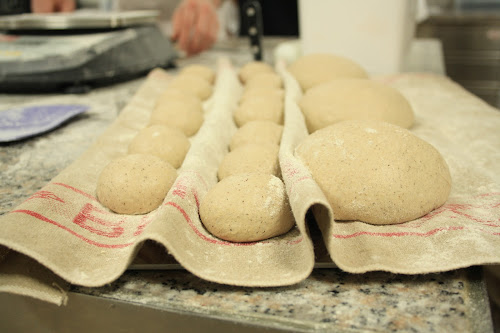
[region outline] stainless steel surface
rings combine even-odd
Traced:
[[[500,12],[466,12],[451,11],[432,16],[417,27],[417,37],[434,38],[439,38],[442,42],[447,75],[463,86],[471,92],[494,106],[500,106]]]
[[[36,29],[49,30],[82,29],[104,29],[128,27],[138,25],[143,25],[154,24],[160,12],[153,10],[123,12],[106,12],[94,10],[82,10],[71,13],[41,14],[23,14],[0,17],[0,30],[38,30]]]

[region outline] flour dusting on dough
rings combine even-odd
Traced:
[[[275,217],[279,213],[281,209],[281,204],[284,199],[284,189],[281,182],[279,178],[273,176],[269,181],[267,185],[267,195],[266,199],[264,203],[264,207],[269,213],[271,217]]]

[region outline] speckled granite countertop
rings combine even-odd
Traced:
[[[437,332],[492,332],[488,303],[480,268],[472,268],[437,274],[407,276],[376,272],[360,275],[348,274],[334,268],[316,269],[308,279],[297,285],[278,288],[249,288],[224,286],[204,281],[183,270],[145,271],[128,271],[119,279],[106,287],[96,288],[71,287],[71,294],[91,295],[102,299],[126,302],[137,306],[137,312],[148,307],[175,313],[187,313],[194,318],[213,318],[251,325],[256,328],[278,329],[294,331],[339,331],[356,332],[360,331]],[[82,153],[116,117],[119,112],[143,81],[138,79],[110,87],[100,88],[84,95],[46,95],[42,96],[10,95],[0,95],[0,110],[26,103],[51,100],[61,102],[76,102],[90,105],[90,110],[50,132],[38,137],[9,144],[0,144],[0,215],[8,212],[48,182]],[[229,55],[237,66],[251,59],[243,43],[233,44],[228,42],[201,56],[183,62],[192,62],[213,64],[220,55]],[[435,51],[422,49],[422,60]],[[276,44],[277,40],[265,41],[267,48]],[[434,68],[442,68],[438,63]],[[273,55],[267,52],[266,57]]]
[[[74,287],[72,291],[103,297],[133,302],[162,309],[193,312],[200,316],[227,317],[234,321],[264,324],[269,327],[277,327],[294,331],[346,331],[415,332],[489,332],[487,305],[480,275],[477,269],[460,270],[446,273],[417,276],[405,276],[380,272],[358,275],[348,274],[336,269],[316,269],[308,279],[294,286],[274,288],[249,288],[225,286],[203,281],[184,271],[129,271],[111,285],[101,288],[82,288]]]

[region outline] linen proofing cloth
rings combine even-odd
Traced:
[[[217,77],[212,97],[204,104],[205,120],[199,131],[191,140],[191,149],[178,173],[178,177],[161,206],[149,214],[134,216],[114,214],[101,205],[95,195],[97,180],[101,170],[113,159],[125,155],[129,143],[139,131],[147,125],[156,99],[168,86],[171,77],[162,70],[154,70],[111,126],[83,155],[45,186],[12,211],[1,218],[0,245],[0,291],[19,293],[59,304],[65,302],[65,289],[68,283],[92,287],[104,285],[118,278],[128,267],[146,240],[152,240],[164,246],[184,268],[201,278],[215,282],[243,286],[277,286],[294,284],[308,277],[314,265],[314,249],[307,230],[306,213],[312,208],[331,258],[341,269],[355,273],[378,270],[412,274],[442,271],[473,265],[500,262],[499,215],[500,192],[496,172],[500,164],[498,148],[500,117],[499,113],[446,78],[432,75],[410,74],[379,78],[398,89],[408,98],[416,114],[416,123],[411,131],[435,146],[449,164],[453,183],[451,195],[445,205],[417,220],[390,226],[375,226],[360,222],[337,222],[322,192],[302,163],[294,157],[294,149],[307,135],[303,117],[296,103],[302,94],[297,83],[281,63],[276,68],[285,81],[285,120],[280,152],[281,171],[297,226],[285,235],[260,242],[232,243],[218,239],[205,230],[198,215],[199,205],[207,191],[217,182],[217,169],[236,130],[232,117],[243,88],[237,78],[237,70],[224,58],[217,65]]]

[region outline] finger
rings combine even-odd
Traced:
[[[194,5],[193,7],[189,2],[187,8],[184,18],[183,25],[181,26],[181,30],[179,40],[179,46],[184,50],[190,54],[190,46],[192,38],[192,34],[194,30],[193,27],[196,21],[197,14]]]
[[[35,0],[31,0],[31,11],[34,13],[50,13],[54,11],[54,3],[52,0],[46,1]]]
[[[76,6],[75,1],[76,0],[62,0],[59,10],[62,12],[70,12],[74,11]]]
[[[216,40],[218,31],[218,18],[215,11],[211,8],[207,8],[207,11],[204,19],[199,21],[198,29],[203,37],[199,46],[199,52],[207,49],[213,45]]]
[[[210,18],[207,14],[206,10],[204,8],[200,8],[197,21],[193,28],[194,34],[193,32],[193,37],[191,41],[190,48],[193,53],[198,53],[203,50],[203,46],[206,42],[207,34],[207,30],[209,27],[208,23]]]
[[[180,33],[182,24],[183,24],[185,11],[183,10],[182,3],[175,11],[173,15],[173,20],[172,25],[173,23],[173,28],[172,39],[175,40],[179,38]]]
[[[195,33],[192,45],[192,49],[193,53],[198,53],[203,51],[213,44],[213,38],[211,34],[212,25],[216,16],[216,13],[212,5],[208,2],[203,2],[199,4],[199,13],[198,20],[194,29]]]

